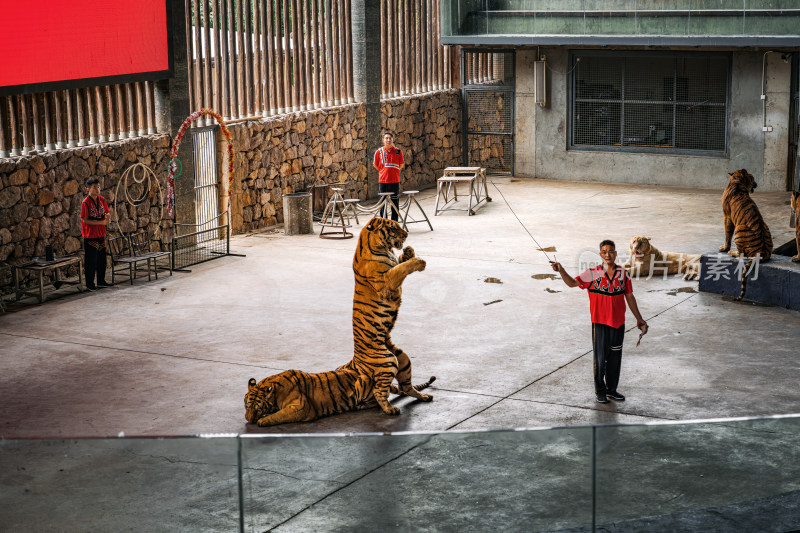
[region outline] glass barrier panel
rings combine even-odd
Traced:
[[[0,439],[0,531],[45,531],[72,532],[101,531],[237,531],[239,527],[239,500],[236,438],[185,438],[38,439]]]
[[[546,531],[571,527],[586,527],[591,525],[591,428],[428,434],[399,434],[389,435],[242,437],[245,531],[363,531],[402,530],[481,531],[496,530],[519,531]]]
[[[800,520],[800,417],[778,417],[767,419],[735,420],[660,425],[596,427],[596,522],[598,530],[612,523],[616,531],[785,531],[797,529]]]

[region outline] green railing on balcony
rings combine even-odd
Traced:
[[[631,425],[430,433],[306,435],[260,434],[162,438],[120,438],[0,439],[0,531],[302,531],[545,531],[566,533],[656,531],[788,531],[800,529],[800,418],[795,414],[774,417]]]
[[[499,45],[532,44],[572,45],[589,44],[703,45],[716,46],[784,46],[797,47],[800,33],[800,0],[510,0],[442,0],[441,34],[443,44],[488,44]]]

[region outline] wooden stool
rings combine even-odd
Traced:
[[[347,227],[351,227],[349,223],[349,216],[345,222],[345,201],[341,194],[342,188],[330,188],[333,193],[329,200],[321,217],[320,223],[321,227],[319,238],[342,239],[352,238],[353,234],[347,231]],[[338,228],[336,231],[325,231],[326,227]],[[341,229],[341,233],[337,230]]]
[[[378,203],[374,208],[376,211],[376,216],[389,219],[391,218],[391,210],[398,214],[398,221],[400,218],[400,212],[398,207],[392,202],[390,197],[394,193],[388,192],[379,193],[380,199]],[[388,215],[387,217],[382,217],[385,209]]]
[[[414,196],[420,192],[417,190],[402,191],[406,195],[405,208],[404,214],[402,218],[402,227],[407,230],[407,224],[414,223],[427,222],[432,232],[433,228],[426,214]],[[424,217],[424,220],[417,220],[412,217],[410,221],[408,221],[410,208],[412,203],[415,204]]]
[[[356,224],[360,224],[357,214],[357,204],[361,201],[358,199],[344,199],[345,206],[344,209],[345,216],[348,216],[348,222],[349,224],[349,216],[350,211],[355,218]]]

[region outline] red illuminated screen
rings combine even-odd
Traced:
[[[169,51],[165,0],[36,0],[32,1],[0,0],[0,26],[2,33],[0,40],[0,87],[129,75],[169,70]]]

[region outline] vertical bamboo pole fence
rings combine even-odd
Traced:
[[[388,91],[388,55],[387,46],[388,26],[386,21],[388,14],[388,0],[381,0],[380,5],[381,35],[380,39],[381,47],[381,98],[386,98]]]
[[[265,50],[267,71],[266,75],[268,91],[268,114],[273,115],[277,112],[278,106],[276,99],[277,95],[277,91],[280,86],[280,82],[275,69],[275,54],[274,9],[273,11],[274,0],[266,0],[265,4],[261,4],[266,7],[264,15],[266,24],[265,29],[265,39],[266,45]]]
[[[261,96],[261,115],[266,116],[271,115],[270,98],[271,90],[270,86],[273,82],[273,78],[269,74],[269,59],[267,51],[266,10],[266,4],[272,0],[259,0],[258,7],[259,31],[257,35],[257,47],[259,60],[260,74],[260,80],[258,89]]]
[[[202,4],[201,10],[202,20],[202,27],[194,28],[198,33],[198,38],[202,37],[201,41],[202,49],[198,49],[198,60],[202,62],[203,98],[202,107],[207,107],[212,105],[211,98],[211,90],[212,76],[211,72],[210,33],[210,27],[209,4],[208,0],[197,0],[195,9],[198,10],[197,3]],[[204,122],[208,125],[211,122],[207,120]]]

